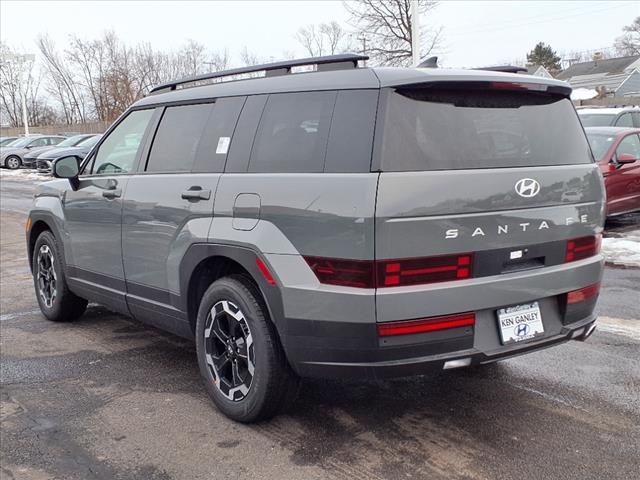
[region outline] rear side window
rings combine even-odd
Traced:
[[[319,91],[313,92],[274,94],[270,95],[265,106],[252,148],[248,172],[299,173],[323,172],[328,135],[336,96],[336,91]]]
[[[346,90],[338,92],[330,131],[324,171],[330,173],[362,173],[370,171],[373,139],[379,90]]]
[[[195,164],[193,168],[193,172],[206,173],[218,173],[224,171],[225,163],[238,118],[246,97],[230,97],[218,99],[213,106],[203,132],[196,154]]]
[[[569,99],[540,93],[478,89],[405,89],[391,92],[387,98],[380,153],[382,169],[388,171],[412,171],[492,168],[557,165],[592,162],[586,138]]]
[[[214,104],[205,104],[178,106],[166,108],[157,130],[149,156],[146,169],[147,172],[173,172],[190,171],[194,163],[202,134]]]

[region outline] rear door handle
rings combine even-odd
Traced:
[[[211,196],[211,190],[204,190],[199,186],[193,186],[186,190],[181,193],[181,199],[194,200],[209,200]]]
[[[112,199],[119,198],[121,195],[121,189],[117,188],[116,189],[112,189],[106,190],[102,192],[102,196],[108,199]]]

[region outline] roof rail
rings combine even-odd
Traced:
[[[473,70],[482,70],[498,72],[510,73],[514,73],[516,74],[520,72],[524,72],[528,71],[526,68],[517,66],[507,65],[497,66],[479,67],[471,69]]]
[[[159,85],[151,89],[149,93],[157,93],[175,90],[178,85],[231,76],[245,74],[260,72],[264,71],[266,76],[274,76],[287,74],[291,73],[292,67],[309,66],[315,65],[319,71],[335,70],[349,68],[356,68],[359,61],[364,61],[370,58],[364,55],[350,54],[340,54],[336,55],[305,58],[303,59],[291,60],[233,69],[188,77]]]

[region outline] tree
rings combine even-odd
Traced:
[[[363,42],[363,49],[372,59],[374,63],[393,66],[407,66],[411,64],[413,52],[412,47],[412,35],[411,0],[358,0],[351,2],[344,2],[344,6],[350,15],[350,22],[358,31],[357,36],[359,40]],[[422,27],[421,34],[420,57],[424,58],[437,48],[441,40],[441,28],[437,29]],[[437,6],[438,2],[434,0],[417,0],[419,12],[423,23],[425,14],[431,11]]]
[[[626,33],[616,39],[615,44],[615,48],[618,55],[623,56],[640,55],[640,15],[634,19],[633,23],[627,26],[623,27],[623,31]]]
[[[348,38],[346,30],[337,22],[333,21],[329,23],[314,24],[308,25],[299,29],[295,36],[296,40],[302,45],[311,57],[327,55],[332,55],[349,50]]]
[[[543,42],[539,42],[530,53],[527,54],[527,63],[534,65],[541,65],[546,68],[550,72],[557,72],[561,70],[561,65],[560,63],[561,59],[549,45],[545,45]]]

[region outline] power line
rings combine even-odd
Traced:
[[[464,32],[454,33],[456,32],[449,33],[454,36],[461,36],[473,34],[492,32],[527,26],[544,23],[548,23],[569,18],[574,18],[586,15],[592,15],[594,14],[612,10],[629,5],[627,4],[620,4],[615,6],[593,10],[576,14],[557,17],[532,22],[528,21],[525,21],[521,23],[511,23],[507,25],[490,27],[488,28],[484,27],[478,30],[470,29]]]

